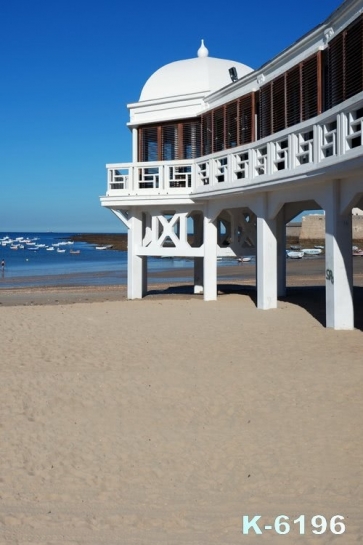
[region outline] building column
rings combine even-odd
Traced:
[[[216,300],[217,298],[217,227],[214,221],[205,216],[204,219],[204,267],[203,271],[204,299],[205,301]]]
[[[284,297],[286,294],[286,224],[284,207],[283,206],[276,218],[276,226],[277,248],[277,295],[280,297]]]
[[[128,251],[127,284],[127,295],[128,299],[141,299],[147,292],[147,257],[137,255],[138,248],[142,246],[142,238],[143,234],[142,223],[142,212],[137,210],[132,210],[129,220],[130,227],[128,231]]]
[[[267,219],[267,196],[264,196],[264,201],[260,212],[257,216],[257,273],[256,277],[257,285],[257,308],[262,309],[271,309],[277,307],[277,250],[276,227],[276,220],[271,220]]]
[[[325,218],[326,231],[325,238],[326,316],[326,327],[341,330],[349,330],[354,329],[353,281],[352,233],[352,221],[351,212],[341,215],[339,207],[340,203],[340,180],[334,180],[331,185],[330,191],[326,191]]]

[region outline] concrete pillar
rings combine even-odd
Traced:
[[[204,261],[203,257],[194,257],[194,293],[199,294],[203,293],[203,265]],[[203,243],[203,214],[197,214],[193,216],[194,242],[195,246],[201,246]]]
[[[276,227],[277,249],[277,295],[280,297],[284,297],[286,294],[286,224],[284,207],[283,206],[276,218]]]
[[[203,257],[195,257],[194,260],[194,292],[195,294],[199,294],[203,293],[203,261],[204,263]]]
[[[277,250],[276,227],[276,220],[271,220],[267,219],[267,196],[264,196],[262,205],[257,216],[257,272],[256,276],[257,286],[257,308],[262,309],[271,309],[277,307]]]
[[[140,299],[147,293],[147,258],[137,255],[137,250],[142,244],[143,229],[142,228],[142,213],[137,210],[133,210],[130,215],[129,221],[130,227],[128,233],[128,261],[127,292],[128,299]]]
[[[326,327],[341,330],[349,330],[354,329],[353,283],[352,231],[352,222],[351,213],[340,215],[340,180],[334,180],[326,193],[325,206],[326,233],[325,238],[326,308]]]
[[[204,301],[217,300],[217,224],[206,216],[204,218],[204,268],[203,272],[204,282]]]

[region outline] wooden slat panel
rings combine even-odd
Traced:
[[[221,151],[225,149],[225,141],[224,118],[224,107],[217,109],[213,111],[213,152]]]
[[[182,148],[179,158],[184,159],[190,159],[199,157],[201,154],[200,144],[201,140],[201,125],[199,120],[195,122],[184,123],[182,127],[183,129]]]
[[[271,98],[271,85],[270,83],[260,88],[259,107],[259,137],[262,138],[269,136],[272,132],[272,123],[271,121],[272,117],[271,113],[272,109]]]
[[[287,126],[289,127],[293,125],[301,122],[301,97],[300,74],[300,64],[287,72],[286,77],[286,99],[287,103],[286,107],[287,113]]]
[[[341,33],[330,42],[328,50],[328,90],[327,88],[328,95],[328,99],[327,103],[329,108],[330,108],[338,104],[344,100],[344,48],[343,33]]]
[[[285,101],[285,74],[274,79],[272,83],[272,105],[273,133],[275,133],[286,128]]]
[[[345,100],[353,96],[363,90],[362,84],[363,78],[363,50],[362,46],[363,42],[362,38],[363,32],[363,20],[361,17],[360,19],[348,27],[345,34]]]
[[[237,101],[235,101],[226,105],[226,147],[229,148],[236,147],[238,144],[237,120]]]
[[[209,112],[202,116],[202,155],[207,155],[212,153],[213,128],[212,127],[212,114],[213,113]]]
[[[253,95],[252,94],[244,96],[240,100],[239,108],[240,128],[240,144],[246,144],[252,142],[253,136],[252,134],[253,130],[253,110],[252,106],[253,102]]]
[[[303,121],[311,118],[317,115],[318,111],[318,70],[317,55],[315,55],[302,63],[302,119]]]

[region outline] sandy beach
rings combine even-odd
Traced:
[[[149,296],[141,301],[126,301],[125,288],[36,290],[5,290],[0,292],[1,344],[0,544],[39,545],[196,545],[258,543],[336,543],[353,544],[362,542],[363,465],[362,334],[361,309],[357,313],[357,330],[346,332],[324,329],[324,279],[318,270],[295,275],[295,263],[288,275],[288,294],[273,311],[256,310],[252,270],[244,269],[245,281],[238,284],[223,277],[217,302],[204,302],[200,296],[192,296],[190,284],[152,285]],[[242,534],[242,515],[258,516],[262,534]],[[275,531],[274,521],[280,514],[289,517],[290,531],[284,538]],[[316,514],[326,517],[328,528],[322,535],[313,534],[311,520]],[[333,535],[328,521],[336,515],[344,516],[345,535]],[[355,269],[355,305],[362,304],[363,275]],[[301,525],[292,521],[305,514],[304,536]]]

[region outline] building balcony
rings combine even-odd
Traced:
[[[335,176],[344,177],[357,162],[363,161],[363,92],[318,116],[307,121],[291,127],[262,140],[195,159],[137,163],[120,163],[107,165],[108,176],[106,197],[101,200],[107,205],[107,197],[136,200],[154,198],[190,196],[193,200],[219,194],[241,192],[259,187],[304,180],[314,177]]]

